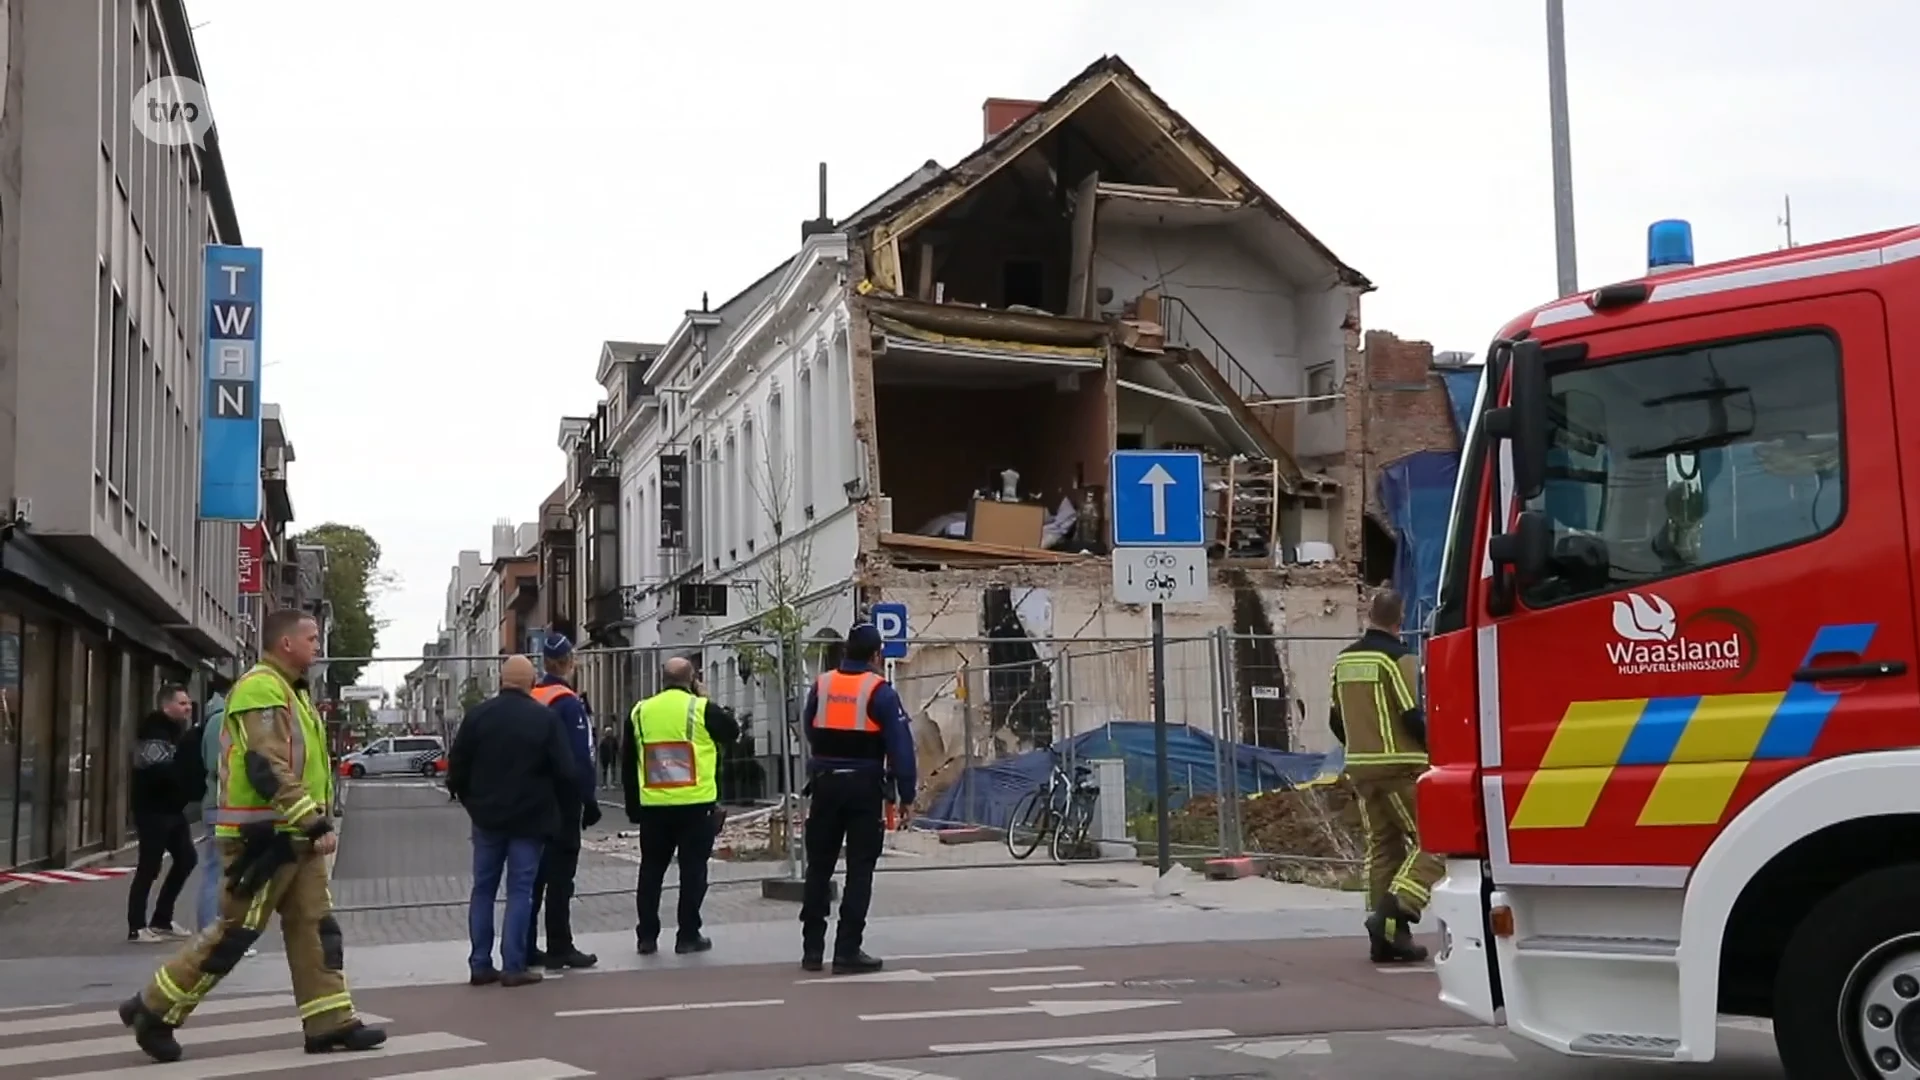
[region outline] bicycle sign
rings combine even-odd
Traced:
[[[1204,547],[1120,547],[1112,551],[1114,598],[1121,603],[1142,604],[1190,603],[1206,601],[1208,594],[1208,575]]]

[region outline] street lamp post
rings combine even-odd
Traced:
[[[1556,258],[1559,296],[1566,297],[1578,292],[1570,150],[1570,132],[1565,42],[1564,0],[1546,0],[1546,17]]]

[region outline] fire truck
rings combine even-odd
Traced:
[[[1418,785],[1422,845],[1447,861],[1430,906],[1442,1000],[1463,1013],[1568,1055],[1667,1061],[1711,1061],[1727,1016],[1769,1021],[1786,1073],[1797,1080],[1920,1078],[1920,681],[1916,675],[1916,562],[1920,547],[1920,228],[1890,231],[1696,267],[1690,226],[1671,220],[1650,228],[1648,276],[1546,304],[1508,324],[1491,347],[1464,443],[1426,659],[1430,768]]]

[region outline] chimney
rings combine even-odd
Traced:
[[[821,162],[818,167],[818,213],[815,219],[802,221],[802,239],[803,245],[811,236],[834,233],[836,225],[833,219],[828,215],[827,202],[827,163]]]
[[[492,560],[497,560],[514,557],[515,553],[515,530],[510,518],[498,518],[492,528]]]
[[[1045,102],[1017,99],[988,98],[983,105],[984,123],[983,141],[989,141],[1004,131],[1017,125],[1037,112]]]

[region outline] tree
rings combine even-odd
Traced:
[[[295,542],[325,547],[328,557],[323,596],[332,608],[325,651],[328,656],[369,657],[376,651],[379,630],[386,624],[374,615],[374,604],[395,583],[392,575],[380,568],[381,547],[364,529],[351,525],[329,522],[314,527],[297,536]],[[329,686],[335,688],[354,684],[366,664],[362,662],[330,663],[326,674]]]
[[[773,543],[754,564],[755,580],[749,583],[752,604],[759,613],[739,628],[735,649],[748,676],[777,682],[783,675],[781,657],[787,657],[784,665],[785,685],[780,685],[781,701],[789,701],[803,683],[802,650],[810,645],[806,638],[808,617],[821,601],[809,598],[816,587],[811,559],[813,536],[808,528],[786,536],[785,525],[795,486],[792,463],[769,446],[763,462],[749,472],[748,487],[764,519],[772,523]]]

